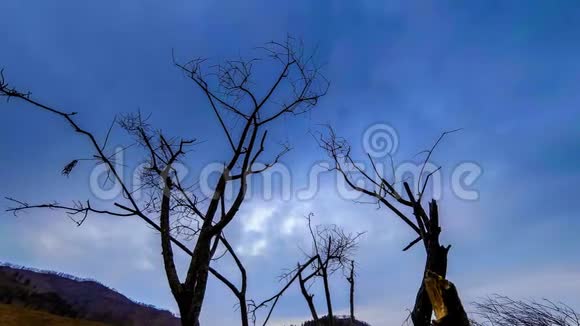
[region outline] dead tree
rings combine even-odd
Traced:
[[[358,240],[362,233],[352,234],[345,233],[343,229],[336,225],[320,225],[313,228],[311,222],[313,214],[310,214],[307,218],[308,228],[311,236],[312,244],[312,252],[308,258],[317,257],[312,266],[313,272],[304,278],[302,282],[306,283],[310,279],[316,277],[322,279],[327,310],[328,326],[334,326],[334,316],[329,277],[339,270],[345,271],[351,263],[354,252],[358,243]]]
[[[386,207],[407,225],[416,234],[417,238],[408,244],[402,251],[406,251],[416,244],[422,242],[426,253],[426,260],[425,267],[413,309],[411,313],[411,318],[415,326],[427,326],[431,325],[432,305],[425,290],[424,279],[426,272],[430,271],[445,277],[447,270],[447,257],[450,246],[442,246],[439,240],[441,229],[437,204],[435,200],[429,201],[427,206],[423,203],[425,190],[430,178],[434,172],[429,173],[422,181],[420,176],[417,185],[418,193],[413,193],[408,182],[401,180],[388,181],[385,176],[378,169],[371,155],[367,154],[372,166],[372,172],[365,171],[351,156],[351,148],[348,142],[344,139],[336,136],[333,129],[329,127],[329,133],[319,137],[319,144],[327,153],[334,163],[331,169],[337,171],[343,178],[349,187],[372,199],[375,204]],[[424,168],[437,144],[449,131],[442,135],[431,149],[425,152],[427,157],[423,164]],[[361,186],[356,183],[353,172],[362,176],[368,185]],[[401,194],[395,187],[396,182],[402,181],[405,193]]]
[[[345,272],[349,267],[353,266],[352,259],[360,238],[364,233],[346,233],[343,229],[336,225],[320,225],[313,227],[312,222],[313,213],[306,217],[309,231],[312,243],[312,249],[306,256],[304,263],[298,263],[296,268],[281,275],[280,279],[286,280],[286,284],[281,291],[272,297],[255,306],[254,311],[272,302],[268,315],[264,323],[265,326],[278,300],[289,286],[296,280],[298,281],[301,293],[306,301],[314,322],[317,325],[333,326],[335,321],[331,296],[330,277],[339,270]],[[322,325],[322,318],[318,314],[313,300],[314,294],[309,293],[308,290],[318,278],[322,281],[324,292],[324,296],[327,312],[326,319],[328,323]],[[351,291],[352,291],[354,283],[351,283]]]
[[[93,133],[83,128],[77,120],[77,112],[68,112],[51,107],[8,85],[3,74],[0,74],[0,96],[20,100],[44,112],[60,117],[77,133],[87,139],[94,155],[87,159],[74,159],[61,171],[68,176],[79,163],[90,160],[107,167],[108,179],[121,185],[123,197],[106,208],[97,208],[87,200],[67,205],[56,203],[34,204],[13,200],[16,206],[8,210],[15,212],[36,208],[62,209],[80,226],[90,214],[103,214],[121,217],[138,217],[159,232],[164,267],[169,286],[179,308],[183,326],[199,325],[199,317],[202,310],[209,273],[213,274],[227,286],[241,302],[242,325],[249,325],[245,307],[245,275],[241,290],[209,266],[219,241],[228,247],[222,236],[225,228],[234,218],[245,200],[249,178],[270,168],[290,149],[286,146],[271,155],[269,163],[257,166],[266,152],[268,129],[281,117],[302,114],[312,109],[327,91],[328,83],[321,75],[311,56],[305,54],[302,45],[290,38],[284,42],[270,42],[260,49],[266,53],[261,63],[269,62],[279,67],[278,71],[263,92],[257,89],[252,67],[258,60],[231,60],[221,64],[209,65],[202,59],[195,59],[183,64],[174,60],[176,67],[184,73],[204,95],[224,134],[227,154],[221,173],[211,195],[205,198],[194,193],[192,186],[182,184],[175,168],[176,163],[185,161],[189,148],[197,142],[193,139],[168,137],[162,131],[153,129],[140,114],[130,115],[117,120],[122,128],[134,137],[149,163],[142,176],[151,195],[148,200],[138,200],[116,168],[114,162],[115,153],[106,148],[113,124],[102,142]],[[192,256],[185,275],[179,276],[174,261],[173,245]],[[187,233],[193,243],[189,246],[179,238],[180,233]],[[232,198],[225,198],[229,190],[234,194]],[[246,271],[238,264],[243,275]]]
[[[346,275],[346,279],[349,284],[349,305],[350,319],[351,325],[353,325],[356,319],[355,320],[354,309],[354,302],[355,280],[355,272],[354,270],[355,264],[354,260],[351,260],[351,264],[348,277]]]

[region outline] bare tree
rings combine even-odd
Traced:
[[[306,253],[305,263],[298,263],[296,268],[282,274],[280,280],[286,280],[286,283],[282,290],[272,297],[255,306],[256,311],[260,307],[265,307],[268,303],[273,302],[264,325],[267,321],[278,300],[293,282],[297,279],[299,284],[301,293],[306,301],[313,320],[316,324],[333,326],[335,321],[331,295],[330,280],[330,276],[340,270],[344,272],[350,267],[354,267],[352,257],[358,244],[358,240],[365,233],[346,233],[343,229],[336,225],[322,225],[312,226],[312,219],[314,215],[311,212],[306,218],[309,231],[312,243],[312,248],[310,253]],[[323,323],[318,313],[313,300],[314,294],[309,293],[309,289],[318,278],[322,281],[327,314],[324,319],[328,323]],[[353,285],[355,283],[351,283],[351,290]]]
[[[422,180],[420,175],[417,183],[418,193],[413,193],[408,182],[401,180],[388,181],[386,177],[378,169],[371,155],[367,154],[373,169],[370,173],[361,168],[355,161],[351,155],[351,148],[347,140],[336,135],[333,129],[329,127],[328,135],[320,136],[319,143],[333,161],[335,165],[330,169],[336,171],[342,176],[349,187],[372,199],[378,206],[385,206],[406,224],[407,224],[418,237],[407,245],[402,251],[406,251],[419,242],[423,243],[426,254],[426,262],[420,287],[418,291],[414,307],[411,314],[411,318],[415,326],[427,326],[431,324],[432,306],[426,291],[425,292],[424,276],[428,270],[444,277],[447,271],[447,257],[450,246],[441,246],[439,239],[441,229],[439,221],[438,207],[435,200],[431,200],[426,207],[423,203],[425,191],[430,178],[435,171],[430,173]],[[449,131],[441,136],[430,150],[425,151],[426,157],[420,174],[424,172],[424,168],[436,146]],[[396,190],[395,183],[403,181],[406,198]],[[355,179],[354,173],[361,175],[368,185],[360,186]]]
[[[76,132],[87,139],[94,155],[88,159],[75,159],[62,170],[68,176],[81,161],[92,160],[107,167],[109,180],[120,184],[124,197],[107,208],[97,208],[87,200],[67,205],[57,203],[29,204],[22,201],[12,200],[17,205],[8,210],[15,212],[36,208],[62,209],[80,226],[90,214],[103,214],[121,217],[139,217],[160,233],[163,262],[170,289],[178,305],[183,326],[198,325],[208,279],[210,273],[227,285],[240,301],[243,326],[248,324],[245,299],[246,280],[245,271],[223,236],[224,229],[235,217],[246,197],[249,178],[270,168],[290,149],[287,145],[273,155],[269,163],[257,166],[266,151],[268,128],[282,116],[302,114],[312,109],[328,89],[328,82],[321,76],[312,56],[305,54],[302,45],[289,37],[285,42],[270,42],[260,49],[266,54],[261,62],[275,63],[279,70],[265,90],[260,91],[253,75],[253,67],[257,59],[228,61],[208,67],[204,59],[198,58],[183,64],[174,60],[175,64],[203,93],[225,136],[226,147],[229,153],[211,196],[203,198],[193,192],[193,186],[183,185],[175,168],[176,163],[184,161],[190,147],[197,143],[194,139],[169,137],[151,127],[146,119],[139,114],[126,116],[118,120],[120,126],[133,136],[149,163],[142,176],[150,195],[149,200],[138,200],[115,167],[114,156],[107,147],[112,125],[101,143],[93,133],[81,127],[76,120],[77,113],[59,110],[33,99],[30,94],[11,88],[0,73],[0,95],[9,99],[18,99],[43,111],[62,118]],[[219,243],[222,243],[233,256],[243,276],[241,290],[209,266]],[[175,267],[173,245],[191,256],[185,276],[180,277]],[[194,243],[189,247],[177,237],[185,235]],[[227,199],[228,189],[235,195]]]
[[[580,315],[567,305],[562,303],[558,303],[545,299],[541,301],[532,301],[514,300],[506,296],[494,295],[474,304],[474,309],[473,315],[479,320],[473,322],[474,325],[485,326],[491,325],[498,326],[580,326]]]
[[[355,280],[355,261],[351,259],[351,264],[348,277],[346,275],[346,279],[349,284],[349,307],[351,326],[353,325],[356,319],[355,320],[354,309],[354,302]]]
[[[311,213],[307,218],[308,228],[311,236],[312,244],[312,252],[309,258],[313,257],[317,257],[313,264],[314,271],[303,279],[306,283],[311,277],[318,277],[322,279],[327,310],[327,315],[330,326],[334,326],[334,316],[329,277],[339,270],[346,270],[352,260],[352,256],[357,245],[359,237],[364,233],[351,234],[347,233],[337,225],[327,225],[317,226],[313,228],[311,222],[313,216]]]

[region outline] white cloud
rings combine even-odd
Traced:
[[[285,218],[282,224],[281,229],[281,233],[284,235],[292,235],[298,227],[305,222],[294,216],[287,216],[289,217]]]
[[[237,249],[242,256],[260,256],[265,253],[269,243],[268,236],[267,234],[272,220],[279,206],[279,203],[256,203],[241,211],[239,218],[242,230]]]
[[[240,246],[236,249],[239,251],[240,255],[249,256],[260,256],[264,254],[266,250],[268,243],[267,239],[263,237],[254,240],[249,243],[245,245]]]
[[[266,230],[268,222],[272,219],[273,214],[276,210],[277,206],[278,205],[274,204],[270,205],[257,205],[251,209],[249,213],[243,214],[249,217],[241,217],[244,232],[253,232],[264,233]]]

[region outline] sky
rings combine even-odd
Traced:
[[[580,6],[573,1],[438,1],[295,1],[286,3],[266,1],[101,1],[97,2],[21,0],[0,2],[0,28],[3,32],[0,65],[12,86],[30,91],[35,99],[65,111],[78,111],[77,122],[103,139],[114,116],[139,110],[151,115],[151,124],[173,136],[194,137],[200,141],[184,167],[191,182],[228,153],[225,138],[202,93],[172,65],[172,52],[179,61],[200,56],[217,60],[253,56],[262,44],[291,35],[304,40],[307,49],[318,48],[316,57],[331,85],[328,93],[308,115],[287,118],[273,126],[272,151],[279,142],[290,142],[294,149],[283,158],[281,166],[290,179],[290,196],[284,196],[275,188],[271,196],[264,196],[258,188],[226,231],[250,273],[249,296],[259,302],[279,289],[278,275],[304,257],[301,250],[309,246],[303,217],[312,211],[318,224],[338,224],[350,232],[365,232],[356,255],[358,276],[356,303],[358,317],[374,325],[401,325],[412,305],[423,267],[424,254],[418,246],[406,253],[400,250],[414,238],[409,229],[388,210],[345,197],[334,174],[313,172],[328,159],[311,136],[330,123],[339,135],[349,139],[363,163],[366,131],[386,125],[392,141],[390,151],[397,167],[416,166],[421,160],[417,153],[430,147],[444,130],[463,129],[445,138],[430,161],[442,168],[437,184],[443,229],[442,242],[451,245],[448,278],[456,284],[465,303],[495,293],[513,297],[561,300],[580,310],[579,214],[577,185],[580,181],[580,42]],[[78,228],[62,212],[41,210],[20,214],[0,213],[0,261],[96,279],[133,299],[176,311],[162,268],[158,235],[138,219],[92,215]],[[96,167],[83,163],[68,178],[61,175],[62,166],[74,159],[91,155],[89,145],[60,120],[18,101],[0,102],[0,195],[32,202],[93,200],[107,207],[120,198],[105,199],[107,188],[96,193],[91,180]],[[238,325],[235,299],[218,280],[211,279],[202,316],[203,325]],[[271,324],[283,325],[308,319],[308,309],[295,286],[282,298]],[[334,309],[344,314],[348,309],[347,285],[339,273],[333,280]],[[142,158],[137,150],[124,153],[124,176],[129,179]],[[235,279],[234,265],[225,258],[215,266]],[[119,146],[128,142],[122,131],[114,129],[110,146]],[[265,69],[255,77],[262,82],[272,77]],[[313,184],[315,191],[304,197],[297,193]],[[456,179],[467,169],[472,178]],[[187,257],[178,256],[178,265],[183,268]],[[3,199],[2,209],[12,205]],[[323,309],[320,293],[316,303]]]

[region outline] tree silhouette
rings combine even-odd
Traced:
[[[286,281],[282,289],[274,295],[258,304],[254,304],[252,308],[252,314],[255,315],[256,311],[269,305],[269,310],[263,325],[267,323],[278,301],[294,281],[298,281],[301,293],[307,304],[315,325],[336,326],[331,295],[330,281],[329,277],[338,271],[348,272],[352,279],[354,275],[354,263],[353,256],[358,244],[358,240],[365,233],[347,233],[337,224],[312,226],[312,219],[314,215],[311,213],[306,217],[312,248],[310,252],[306,254],[305,262],[297,263],[297,267],[282,274],[280,279]],[[317,279],[321,279],[323,284],[325,302],[328,315],[319,317],[313,298],[315,296],[308,291]],[[354,278],[351,282],[347,277],[350,286],[351,314],[349,320],[354,320],[353,311]]]
[[[318,278],[322,279],[327,312],[327,325],[334,326],[334,316],[329,278],[333,274],[339,270],[346,271],[349,267],[354,266],[352,257],[357,246],[358,240],[363,233],[351,234],[345,233],[343,229],[336,225],[320,225],[312,228],[311,220],[313,216],[311,213],[307,218],[307,222],[312,244],[312,252],[306,259],[317,258],[311,263],[313,271],[308,275],[303,277],[303,272],[300,268],[300,263],[296,271],[299,276],[299,282],[302,293],[310,308],[314,321],[318,320],[312,299],[313,295],[309,294],[307,290],[309,281]]]
[[[242,275],[242,285],[240,289],[209,265],[220,242],[227,247],[229,254],[233,253],[223,234],[224,229],[234,219],[246,197],[249,177],[262,173],[277,163],[290,148],[286,145],[273,154],[269,163],[258,166],[259,161],[267,151],[268,129],[282,117],[302,114],[312,109],[327,91],[328,83],[320,74],[312,56],[305,53],[302,44],[289,37],[283,42],[270,42],[260,49],[265,55],[260,59],[232,60],[216,65],[208,65],[204,59],[198,58],[185,63],[173,62],[204,95],[224,134],[228,155],[211,196],[203,198],[193,192],[193,186],[183,185],[174,165],[185,160],[190,148],[197,143],[196,139],[167,137],[162,131],[154,129],[140,113],[114,120],[135,139],[148,163],[141,176],[150,195],[147,200],[138,200],[114,165],[114,154],[107,147],[112,124],[104,140],[100,141],[77,121],[77,112],[66,112],[44,104],[32,98],[30,93],[22,92],[10,86],[0,73],[0,94],[8,100],[17,99],[43,111],[59,117],[77,133],[87,139],[93,151],[93,157],[88,159],[74,159],[62,169],[62,175],[70,175],[76,166],[87,160],[92,160],[107,167],[107,179],[121,185],[123,198],[106,208],[97,208],[88,200],[75,202],[70,205],[57,203],[29,204],[23,201],[11,199],[16,206],[8,210],[15,212],[36,208],[63,210],[80,226],[90,214],[102,214],[120,217],[138,217],[159,232],[165,273],[172,293],[178,305],[183,325],[198,325],[206,290],[208,275],[212,274],[225,284],[239,300],[242,325],[248,325],[246,302],[246,275],[238,259],[234,257]],[[279,70],[263,93],[257,90],[252,68],[257,62],[274,64]],[[173,248],[174,244],[191,257],[184,277],[180,277],[175,266]],[[190,248],[183,242],[184,237],[195,244]],[[230,200],[226,195],[230,189],[234,195]]]
[[[408,182],[403,180],[388,180],[377,168],[371,155],[367,154],[373,168],[370,174],[357,165],[351,154],[351,147],[347,140],[336,135],[333,129],[329,126],[328,134],[319,136],[319,144],[332,160],[335,165],[330,169],[338,172],[343,178],[349,187],[372,199],[380,206],[385,206],[407,225],[417,234],[417,238],[408,244],[402,251],[406,251],[418,243],[422,241],[426,254],[426,261],[421,283],[411,315],[414,326],[430,326],[433,308],[425,288],[424,278],[427,272],[432,272],[445,278],[447,270],[447,257],[450,246],[442,246],[439,240],[441,229],[437,202],[431,199],[426,206],[423,202],[425,191],[430,178],[435,171],[430,173],[421,181],[421,176],[424,172],[424,168],[435,148],[444,136],[450,132],[443,133],[432,148],[426,152],[426,157],[417,184],[418,193],[413,193]],[[370,186],[361,186],[356,182],[353,172],[361,175]],[[406,198],[398,192],[394,185],[397,181],[403,183]]]
[[[354,303],[355,281],[355,275],[356,277],[355,268],[355,261],[351,260],[350,268],[348,276],[346,276],[346,279],[349,284],[349,305],[350,319],[352,323],[353,325],[355,321],[354,307]]]

